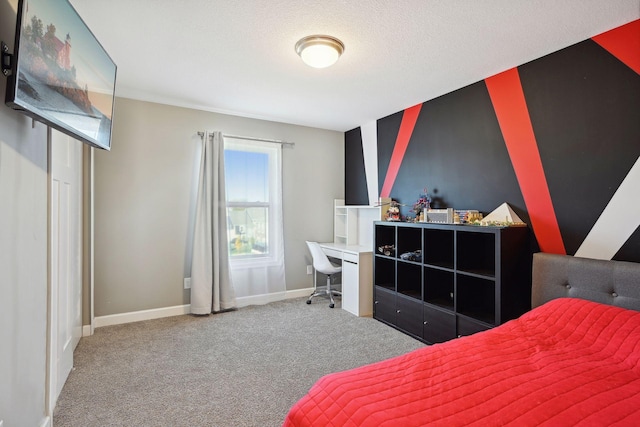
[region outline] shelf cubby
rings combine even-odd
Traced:
[[[422,250],[422,229],[418,227],[399,227],[397,230],[396,256],[399,257],[403,254]]]
[[[397,266],[397,282],[396,289],[398,293],[420,300],[422,299],[422,277],[421,266],[415,263],[398,261]]]
[[[486,279],[458,273],[456,279],[456,312],[492,325],[496,325],[496,318],[495,314],[496,310],[495,298],[496,292],[494,280]]]
[[[454,267],[454,231],[450,229],[433,229],[425,228],[423,231],[424,235],[423,240],[423,262],[426,264],[453,269]]]
[[[450,271],[424,266],[423,283],[423,288],[424,302],[451,310],[454,310],[454,297],[455,293],[454,286],[454,273]]]
[[[374,284],[377,286],[394,291],[395,293],[396,287],[396,283],[395,260],[388,258],[377,256],[374,265]]]
[[[375,225],[374,230],[375,237],[374,240],[374,253],[378,255],[383,255],[383,251],[382,253],[379,248],[384,247],[392,246],[395,248],[396,240],[396,231],[395,227],[389,227],[381,225]],[[389,256],[395,257],[396,252],[395,249],[388,255]]]
[[[456,258],[457,263],[456,270],[463,271],[489,277],[495,277],[496,271],[496,237],[494,233],[478,232],[465,231],[457,231],[456,241],[457,245]],[[482,230],[482,228],[477,229]]]

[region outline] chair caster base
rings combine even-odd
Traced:
[[[307,304],[311,304],[311,300],[307,300],[306,303]]]
[[[332,303],[330,304],[329,305],[330,308],[334,308],[335,306],[336,305]]]

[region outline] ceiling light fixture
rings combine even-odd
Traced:
[[[343,43],[338,39],[334,37],[325,35],[313,35],[302,38],[295,45],[296,52],[307,65],[316,68],[325,68],[334,64],[344,51],[345,47]]]

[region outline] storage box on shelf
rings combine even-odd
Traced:
[[[442,224],[384,222],[378,221],[374,225],[374,317],[428,343],[442,342],[457,337],[488,329],[520,315],[530,308],[530,270],[531,252],[529,244],[529,231],[527,227],[488,227]],[[394,247],[396,251],[381,253],[379,248]],[[412,253],[419,256],[402,255]]]

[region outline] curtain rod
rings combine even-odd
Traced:
[[[233,135],[227,134],[223,134],[223,137],[227,138],[231,138],[244,140],[257,141],[272,143],[276,143],[293,148],[296,144],[292,142],[288,142],[280,140],[252,137]],[[199,131],[197,132],[200,137],[204,137],[205,131]]]

